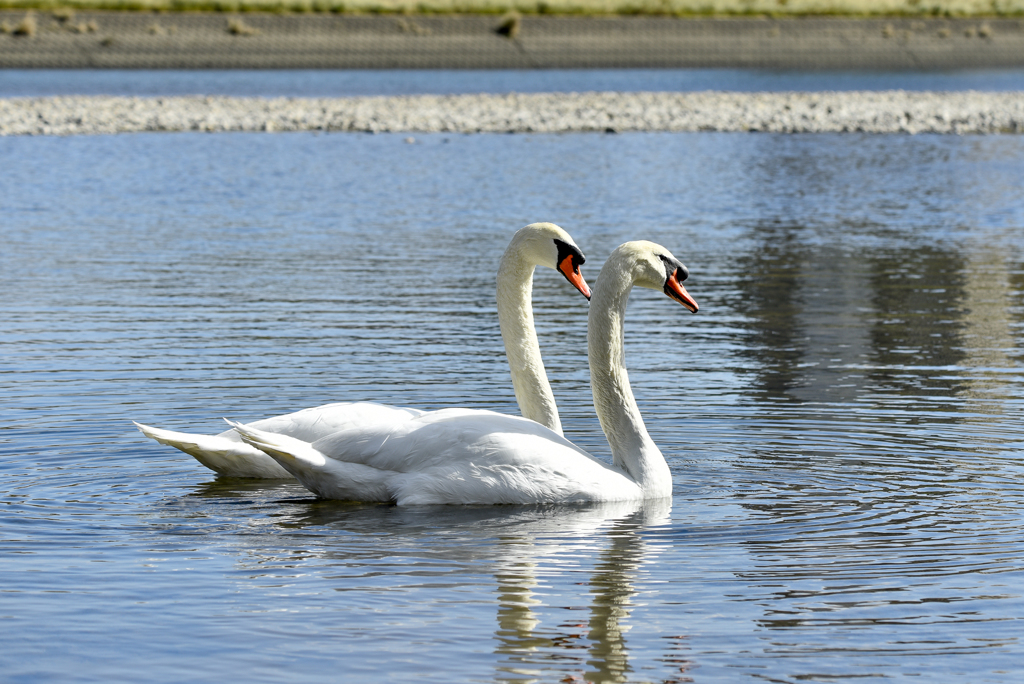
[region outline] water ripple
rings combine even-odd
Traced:
[[[1015,681],[1024,650],[1013,626],[1024,618],[1024,463],[1024,370],[1023,143],[1017,139],[730,136],[431,137],[412,147],[393,136],[142,136],[120,138],[0,140],[0,152],[18,171],[0,178],[0,197],[17,198],[6,207],[0,285],[10,295],[0,303],[0,469],[3,497],[0,630],[8,646],[0,664],[11,681],[186,680],[318,681],[342,667],[352,681],[406,678],[429,682],[524,681],[662,682],[930,677],[934,681]],[[669,461],[675,485],[671,507],[395,507],[318,501],[295,483],[218,479],[187,456],[143,440],[129,421],[219,432],[222,415],[247,420],[338,400],[372,400],[431,409],[457,405],[516,412],[493,309],[493,268],[512,228],[541,217],[562,222],[585,249],[590,280],[614,244],[641,236],[664,243],[689,265],[701,313],[693,317],[646,290],[632,295],[626,340],[630,376],[649,429]],[[538,331],[568,437],[605,459],[609,453],[591,405],[585,355],[586,306],[555,273],[540,272],[535,287]]]

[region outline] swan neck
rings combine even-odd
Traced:
[[[641,486],[647,498],[669,496],[671,492],[671,475],[663,456],[649,435],[632,392],[625,363],[624,350],[624,317],[629,296],[633,286],[632,278],[626,270],[616,268],[616,264],[610,260],[602,270],[593,291],[588,320],[588,350],[592,389],[596,411],[611,448],[614,464],[624,470]]]
[[[500,263],[497,279],[497,304],[499,323],[511,374],[514,391],[521,413],[524,417],[544,425],[562,436],[562,431],[557,408],[545,370],[535,329],[532,305],[532,288],[535,265],[522,257],[512,245],[507,250]]]

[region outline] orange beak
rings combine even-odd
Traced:
[[[558,266],[558,269],[575,288],[589,300],[591,297],[591,291],[580,272],[578,268],[574,266],[572,254],[566,256]]]
[[[665,293],[673,299],[679,302],[691,312],[695,313],[699,310],[699,306],[679,281],[676,277],[675,273],[666,280],[664,289]]]

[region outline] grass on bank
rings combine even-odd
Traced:
[[[209,11],[322,12],[345,13],[476,13],[498,14],[513,11],[525,14],[610,15],[663,15],[686,16],[769,14],[775,16],[827,15],[850,16],[1024,16],[1024,0],[0,0],[0,9],[73,10]]]

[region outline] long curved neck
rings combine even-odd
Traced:
[[[610,445],[615,465],[626,471],[641,487],[648,498],[667,496],[671,495],[671,474],[662,454],[648,434],[630,386],[624,359],[624,332],[623,321],[627,303],[633,284],[630,274],[610,261],[602,270],[594,288],[588,316],[588,351],[592,390],[595,406],[601,425]]]
[[[545,370],[534,325],[532,306],[532,288],[534,265],[523,258],[511,245],[501,260],[497,278],[497,305],[500,328],[511,373],[514,391],[522,415],[549,428],[561,436],[562,430],[556,405]]]

